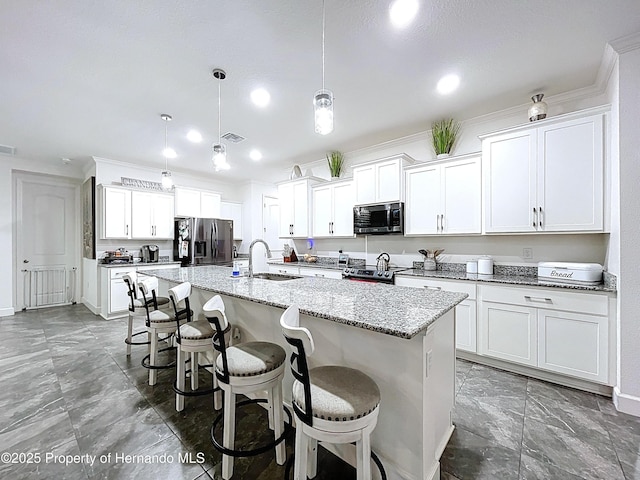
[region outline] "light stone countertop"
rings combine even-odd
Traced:
[[[99,264],[100,267],[107,268],[116,268],[129,267],[134,266],[132,267],[146,266],[169,265],[173,265],[180,266],[181,262],[177,261],[161,261],[159,262],[152,262],[154,263],[146,262],[121,263],[103,264]]]
[[[195,288],[285,309],[294,303],[299,306],[301,313],[320,318],[402,338],[409,339],[422,332],[432,323],[466,298],[467,294],[451,292],[418,289],[378,283],[367,283],[315,277],[303,277],[288,281],[277,281],[244,277],[232,277],[230,267],[199,266],[176,269],[148,270],[140,273],[175,283],[188,281]]]

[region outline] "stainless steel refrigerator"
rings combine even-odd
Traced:
[[[232,265],[233,233],[233,221],[224,219],[198,218],[176,218],[174,224],[174,246],[173,251],[174,261],[180,261],[182,266],[209,265]]]

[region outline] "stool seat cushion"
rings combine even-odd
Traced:
[[[207,320],[197,320],[182,324],[179,329],[180,337],[186,340],[199,340],[214,337],[215,331]],[[210,348],[214,348],[212,344]]]
[[[268,342],[248,342],[226,348],[229,376],[254,376],[269,372],[276,369],[283,364],[286,358],[286,354],[283,348],[276,344]],[[223,360],[222,355],[218,355],[216,362],[216,367],[218,371],[223,372]]]
[[[312,411],[313,416],[324,420],[335,421],[351,421],[365,416],[371,413],[380,403],[380,392],[378,386],[370,377],[358,370],[340,366],[322,366],[310,370],[311,397]],[[304,389],[302,382],[294,381],[292,399],[301,410],[305,410]]]
[[[157,297],[157,302],[159,309],[163,306],[168,306],[170,302],[169,298],[165,297]],[[136,309],[140,309],[144,310],[144,300],[140,298],[138,298],[133,300],[134,308]],[[151,307],[153,306],[153,301],[150,299],[148,302]]]

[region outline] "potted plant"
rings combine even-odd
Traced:
[[[332,180],[340,177],[342,170],[344,166],[344,156],[342,152],[338,151],[332,151],[326,155],[327,160]]]
[[[460,128],[460,124],[452,119],[445,119],[432,123],[432,135],[433,147],[437,158],[443,158],[450,155],[457,138]]]

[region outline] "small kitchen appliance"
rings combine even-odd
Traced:
[[[338,260],[338,265],[341,266],[346,267],[348,264],[349,259],[349,255],[342,252],[342,250],[339,251]]]
[[[404,231],[404,203],[391,203],[360,205],[353,207],[354,229],[354,234],[402,234]]]
[[[115,251],[105,251],[104,257],[101,260],[103,264],[128,264],[133,263],[133,255],[129,254],[123,247]]]
[[[381,271],[387,272],[389,270],[389,266],[390,258],[389,254],[385,252],[382,252],[377,258],[376,270]]]
[[[539,282],[582,285],[597,285],[602,283],[603,269],[602,265],[594,263],[555,262],[554,262],[538,262],[538,278]]]
[[[144,263],[157,263],[159,260],[159,247],[156,245],[143,245],[141,248],[141,261]]]

